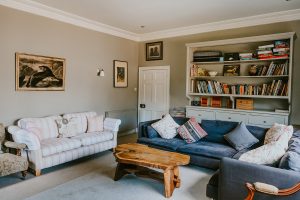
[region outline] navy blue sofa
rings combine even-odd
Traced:
[[[262,145],[264,138],[267,129],[259,127],[253,126],[247,126],[248,129],[260,142],[248,149],[245,149],[241,151],[236,150],[224,139],[224,135],[234,129],[238,124],[238,122],[234,122],[214,120],[202,120],[201,126],[209,135],[195,143],[188,144],[178,135],[172,139],[166,139],[162,138],[157,134],[153,133],[154,129],[150,125],[159,120],[152,120],[154,121],[141,122],[139,125],[138,139],[138,143],[145,144],[149,146],[164,150],[172,151],[190,155],[191,160],[190,162],[191,164],[216,170],[219,166],[221,158],[225,157],[238,159],[242,153],[243,153],[258,146]],[[174,119],[179,125],[183,124],[190,119],[187,118],[180,118],[174,117]]]

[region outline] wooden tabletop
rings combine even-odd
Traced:
[[[117,162],[137,165],[142,166],[151,167],[161,169],[166,169],[173,168],[179,165],[185,165],[189,164],[190,158],[188,155],[160,150],[153,148],[149,147],[145,145],[135,143],[132,143],[128,144],[123,144],[119,145],[116,147],[114,152]]]

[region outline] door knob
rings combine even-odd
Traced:
[[[140,104],[140,108],[146,108],[146,105],[144,104]]]

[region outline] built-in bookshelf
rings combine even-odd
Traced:
[[[186,44],[187,50],[186,89],[186,95],[189,100],[189,104],[187,107],[187,116],[195,116],[195,109],[208,112],[216,112],[221,109],[224,112],[228,111],[229,113],[233,111],[235,115],[239,114],[242,115],[251,113],[254,115],[261,114],[275,116],[280,112],[280,117],[284,116],[284,123],[287,124],[290,111],[291,99],[291,89],[293,62],[293,50],[294,32],[284,33],[232,39],[194,43]],[[195,52],[222,52],[220,58],[215,58],[211,61],[204,60],[203,62],[195,59]],[[236,109],[236,99],[250,99],[253,103],[253,110],[240,110]],[[239,59],[229,60],[224,60],[224,54],[235,52],[239,54]],[[209,76],[208,72],[212,71],[217,72],[217,76]],[[220,103],[215,104],[218,108],[214,107],[208,102],[215,102],[220,100]],[[276,120],[274,122],[282,122],[282,120]],[[204,120],[203,115],[200,114]],[[190,112],[192,108],[193,112]]]

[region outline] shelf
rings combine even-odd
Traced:
[[[289,58],[273,58],[271,59],[264,59],[248,60],[243,60],[227,61],[221,61],[205,62],[193,62],[193,61],[190,63],[195,64],[224,64],[241,63],[249,63],[266,62],[270,61],[285,60],[289,60]]]
[[[211,96],[228,97],[241,97],[254,98],[258,98],[275,99],[287,99],[290,97],[286,96],[280,96],[264,95],[246,95],[230,94],[215,94],[199,93],[188,93],[188,95],[195,96]]]
[[[287,78],[290,76],[286,75],[274,75],[270,76],[213,76],[215,77],[209,76],[204,76],[190,77],[190,79],[207,79],[222,78]]]

